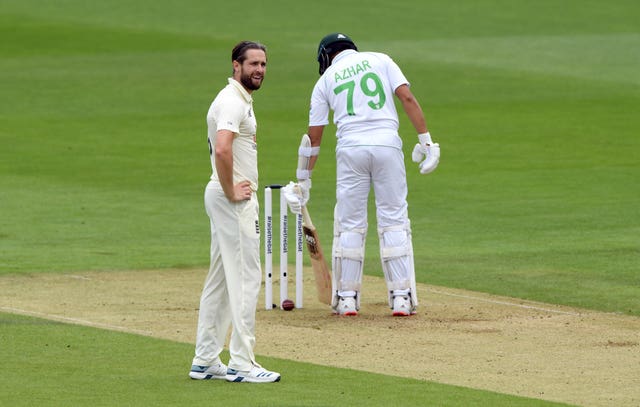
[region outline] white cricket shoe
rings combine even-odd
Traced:
[[[219,362],[210,366],[198,365],[192,365],[189,373],[189,377],[196,380],[222,379],[226,379],[227,370],[227,366],[221,362]]]
[[[227,369],[226,376],[226,380],[230,382],[264,383],[279,382],[281,378],[280,373],[269,371],[256,364],[255,363],[251,370],[247,371],[241,371],[230,368]]]
[[[392,316],[408,316],[416,314],[415,308],[412,305],[410,298],[407,296],[395,296],[393,299],[393,311]]]
[[[346,316],[357,316],[358,312],[356,306],[356,301],[355,297],[339,297],[338,305],[335,310],[335,314]]]

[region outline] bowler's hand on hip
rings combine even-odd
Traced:
[[[233,202],[238,202],[250,199],[252,195],[253,191],[252,191],[250,182],[245,180],[238,183],[234,185],[233,192],[233,196],[230,200]]]

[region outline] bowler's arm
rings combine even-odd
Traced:
[[[232,202],[236,202],[250,199],[252,192],[250,186],[250,182],[245,180],[235,185],[233,183],[233,148],[234,133],[229,130],[219,130],[216,135],[215,150],[215,166],[219,180],[226,197]]]

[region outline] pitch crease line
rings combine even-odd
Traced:
[[[556,310],[548,308],[534,306],[503,301],[494,300],[477,297],[473,296],[444,292],[432,289],[431,291],[435,293],[456,297],[464,298],[484,302],[509,306],[548,312],[567,315],[580,316],[580,313],[566,311]]]
[[[67,322],[90,327],[119,331],[127,333],[133,333],[148,336],[152,335],[152,332],[148,331],[143,331],[120,326],[100,323],[79,319],[32,311],[25,310],[9,307],[0,307],[0,311],[29,316],[39,317],[60,322]]]

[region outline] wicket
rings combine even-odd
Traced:
[[[280,191],[283,186],[278,184],[273,184],[265,187],[264,200],[265,234],[265,310],[273,310],[273,224],[272,201],[272,190],[278,190],[280,197],[279,220],[280,252],[280,296],[279,307],[282,308],[282,302],[288,298],[288,207],[285,197]],[[303,308],[303,248],[302,215],[298,213],[296,220],[295,290],[296,288],[295,308]]]

